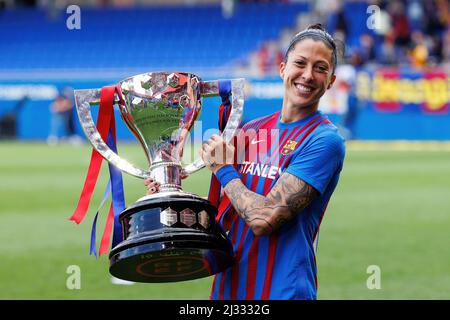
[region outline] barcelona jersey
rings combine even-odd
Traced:
[[[307,207],[284,224],[276,231],[266,236],[255,236],[245,222],[235,211],[226,195],[221,199],[217,220],[226,231],[233,245],[235,259],[232,266],[214,277],[210,299],[317,299],[317,272],[314,243],[329,200],[337,184],[343,164],[345,153],[344,140],[338,133],[337,129],[322,112],[318,111],[305,118],[292,123],[280,123],[280,111],[252,121],[243,126],[240,136],[245,136],[245,144],[245,148],[239,148],[239,141],[236,149],[245,150],[237,155],[238,170],[241,180],[250,191],[266,196],[282,174],[287,172],[306,182],[317,190],[319,194]]]

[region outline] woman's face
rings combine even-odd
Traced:
[[[332,50],[327,47],[322,41],[318,41],[311,39],[305,39],[298,42],[292,51],[288,54],[287,61],[280,64],[280,75],[283,80],[285,89],[284,100],[284,105],[296,108],[309,108],[313,109],[318,107],[319,100],[328,88],[330,89],[335,80],[336,76],[332,74],[333,70],[332,59]]]

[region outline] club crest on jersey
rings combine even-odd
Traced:
[[[288,140],[284,145],[282,149],[281,154],[285,156],[290,154],[296,149],[298,142],[294,140]]]

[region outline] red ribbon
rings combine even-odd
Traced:
[[[97,150],[93,148],[89,167],[81,194],[78,203],[77,207],[69,220],[73,220],[78,224],[82,222],[88,210],[91,198],[96,185],[103,158]],[[116,86],[104,86],[101,91],[100,106],[97,124],[97,129],[104,142],[107,141],[108,133],[111,127],[112,131],[115,136],[115,125],[113,109],[114,99],[114,95],[116,90]],[[112,209],[110,209],[110,217]],[[109,216],[108,218],[107,227],[109,220]]]
[[[99,251],[99,256],[100,256],[104,253],[108,253],[111,236],[113,228],[114,216],[113,205],[112,201],[111,203],[108,216],[103,235],[101,241]]]
[[[113,231],[114,215],[114,192],[112,192],[113,201],[111,203],[108,216],[105,227],[102,237],[99,250],[99,257],[104,253],[108,253],[109,244],[110,244],[111,235]],[[114,112],[113,112],[111,118],[110,124],[110,128],[114,142],[116,142],[116,128],[115,123]],[[113,189],[113,180],[111,176],[111,186]],[[114,95],[115,91],[112,91],[112,99],[114,99]],[[109,95],[108,97],[105,103],[109,103]],[[113,100],[112,102],[111,109],[113,110]],[[109,92],[106,94],[110,94]]]
[[[219,204],[221,187],[220,183],[214,174],[212,174],[211,177],[210,187],[208,196],[208,200],[217,208]],[[219,128],[220,132],[223,132],[231,112],[232,106],[231,104],[226,104],[222,103],[219,108]]]

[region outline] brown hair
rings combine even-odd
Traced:
[[[307,39],[311,39],[323,42],[328,48],[332,50],[332,62],[333,70],[332,74],[334,74],[336,68],[337,62],[337,48],[335,40],[333,38],[325,29],[320,23],[309,26],[304,30],[296,34],[292,39],[285,54],[284,59],[285,64],[288,58],[288,54],[293,50],[296,44],[302,40]]]

